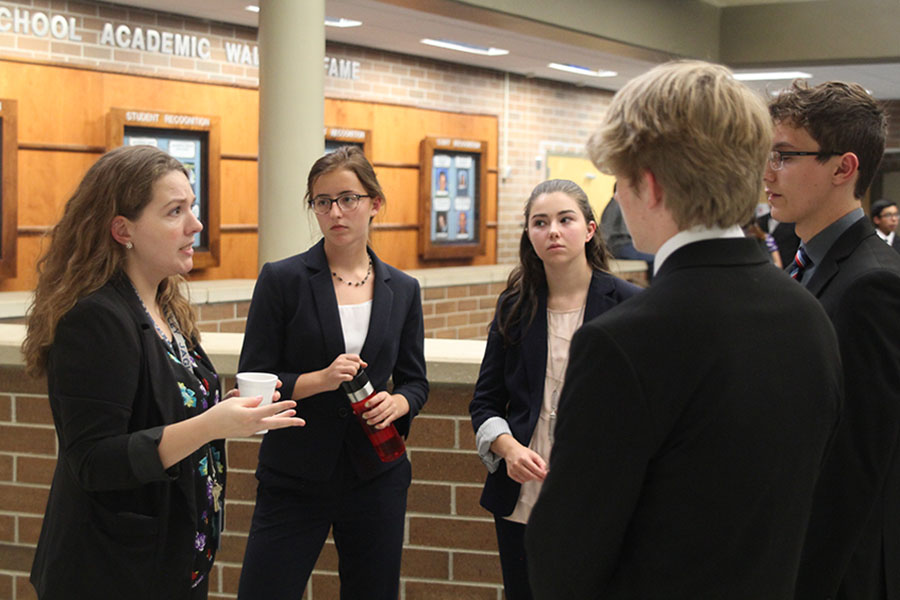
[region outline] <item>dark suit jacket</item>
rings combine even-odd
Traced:
[[[777,245],[782,264],[785,267],[792,263],[800,243],[800,239],[795,232],[794,224],[790,223],[778,223],[775,228],[771,233]],[[771,218],[771,214],[765,214],[756,221],[764,232],[769,233],[769,221]]]
[[[818,297],[835,326],[840,344],[846,390],[845,410],[817,488],[797,588],[798,600],[836,598],[875,600],[900,599],[900,440],[900,255],[876,236],[870,223],[864,218],[854,223],[834,244],[808,281],[808,289]]]
[[[890,245],[895,251],[900,252],[900,233],[896,233],[893,240]],[[877,234],[876,232],[876,236],[878,237]],[[879,239],[881,239],[880,236]]]
[[[59,442],[59,455],[30,579],[42,600],[116,598],[142,599],[189,598],[196,514],[193,481],[187,460],[165,471],[156,450],[165,425],[185,419],[183,401],[164,350],[127,278],[118,278],[80,301],[60,320],[50,352],[47,373],[50,403]],[[214,443],[224,457],[224,442]]]
[[[322,241],[307,252],[265,265],[258,278],[251,303],[239,365],[239,371],[261,371],[277,373],[283,384],[284,396],[289,397],[300,374],[325,369],[345,348],[337,301]],[[424,330],[419,284],[415,279],[384,263],[369,249],[373,264],[374,290],[370,324],[361,355],[368,364],[366,371],[373,386],[378,391],[387,389],[388,380],[392,378],[394,393],[404,394],[410,405],[410,413],[394,422],[401,435],[408,435],[411,420],[425,404],[428,391],[424,353]],[[381,462],[354,416],[347,396],[339,389],[298,400],[297,413],[308,422],[305,427],[271,431],[265,435],[259,452],[260,465],[284,475],[315,481],[325,481],[331,477],[341,452],[345,445],[360,479],[369,479],[398,464]]]
[[[473,426],[476,432],[488,418],[497,417],[506,418],[513,436],[522,444],[528,446],[539,416],[543,398],[547,356],[547,321],[546,317],[547,289],[542,289],[538,296],[538,307],[533,323],[523,331],[521,325],[512,329],[512,339],[519,341],[508,347],[498,329],[496,315],[490,326],[486,348],[473,398],[469,407]],[[640,288],[606,273],[595,271],[592,277],[585,308],[585,323],[638,292]],[[508,477],[505,464],[502,460],[496,471],[488,475],[481,499],[481,505],[498,516],[507,516],[513,512],[522,486]],[[500,314],[509,298],[503,295],[498,302],[496,314]]]
[[[753,239],[725,239],[694,242],[678,249],[665,261],[649,289],[586,324],[573,339],[548,475],[525,532],[530,576],[535,599],[579,598],[685,600],[786,600],[793,597],[795,576],[815,482],[829,437],[836,424],[841,385],[837,339],[823,310],[813,297],[771,264]]]

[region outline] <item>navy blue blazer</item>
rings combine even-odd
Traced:
[[[469,410],[475,432],[490,417],[501,417],[508,421],[513,437],[526,447],[529,443],[539,416],[543,399],[547,354],[547,288],[539,290],[537,311],[533,321],[523,332],[520,325],[510,331],[514,344],[507,346],[498,329],[497,318],[508,298],[506,294],[501,295],[494,318],[490,326],[485,353]],[[588,292],[585,309],[585,323],[640,291],[639,287],[601,271],[594,271]],[[502,460],[496,471],[488,474],[480,504],[495,515],[504,516],[511,514],[519,497],[521,485],[508,477],[505,464]]]
[[[324,241],[320,241],[307,252],[264,265],[258,278],[251,302],[238,371],[260,371],[276,373],[283,383],[284,397],[289,397],[299,375],[327,368],[345,349],[337,301],[324,249]],[[415,279],[383,262],[369,249],[373,265],[374,289],[370,323],[361,356],[368,364],[366,370],[375,390],[388,390],[388,380],[392,379],[394,393],[403,394],[410,404],[410,412],[394,422],[401,435],[408,435],[411,419],[423,408],[428,392],[424,351],[424,330],[419,284]],[[314,481],[325,481],[331,478],[342,449],[346,447],[360,479],[369,479],[398,464],[381,462],[353,415],[350,403],[340,388],[298,400],[297,414],[306,420],[306,426],[271,431],[265,435],[259,453],[260,466],[293,477]]]

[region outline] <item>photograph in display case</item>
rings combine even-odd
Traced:
[[[485,244],[484,195],[481,187],[485,179],[485,142],[447,138],[426,138],[421,144],[421,170],[422,174],[420,220],[420,254],[427,259],[472,257],[483,253]]]
[[[141,110],[132,110],[113,108],[110,113],[109,122],[108,147],[112,148],[124,145],[151,145],[166,152],[181,162],[186,169],[195,198],[191,210],[203,225],[203,230],[194,236],[194,269],[219,265],[220,229],[219,217],[220,211],[219,185],[220,159],[219,144],[220,134],[218,117],[199,116]]]

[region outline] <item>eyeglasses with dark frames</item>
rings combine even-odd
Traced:
[[[344,194],[334,198],[324,195],[320,195],[310,199],[309,203],[312,209],[318,214],[327,214],[331,209],[332,204],[336,203],[342,212],[353,212],[358,206],[361,198],[368,198],[372,196],[362,194]]]
[[[789,157],[804,156],[813,156],[822,157],[839,156],[844,153],[829,151],[802,151],[772,150],[768,156],[768,162],[770,167],[774,172],[782,169],[784,165],[784,159]]]

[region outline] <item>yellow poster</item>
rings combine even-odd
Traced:
[[[547,179],[568,179],[578,184],[587,194],[598,223],[603,210],[612,196],[615,178],[599,172],[587,157],[574,155],[560,155],[548,154],[546,159],[547,171]]]

